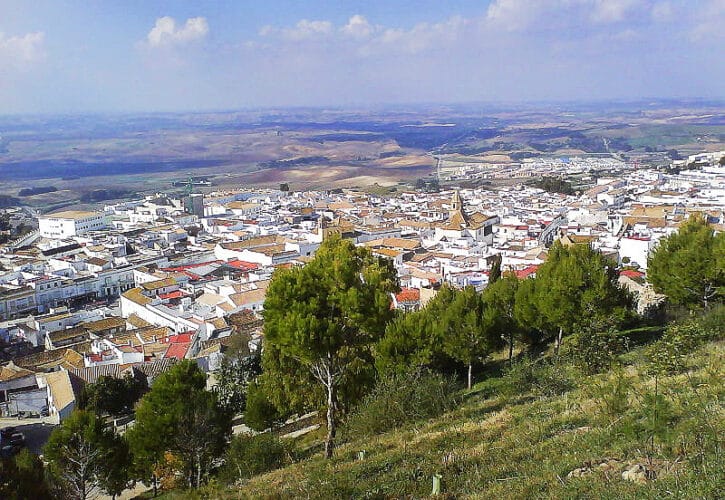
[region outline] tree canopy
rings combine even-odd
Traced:
[[[236,413],[243,412],[246,404],[247,391],[250,384],[255,378],[261,374],[261,357],[259,352],[247,353],[229,349],[231,352],[226,353],[222,362],[216,373],[218,383],[215,389],[221,405],[231,412]]]
[[[701,306],[706,308],[710,303],[722,301],[725,294],[725,232],[715,234],[704,217],[692,216],[682,225],[677,232],[660,240],[656,248],[649,257],[647,275],[656,292],[665,294],[672,303],[690,308]]]
[[[130,376],[126,376],[122,378],[117,378],[106,376],[101,376],[96,383],[91,384],[85,387],[82,399],[82,406],[86,408],[91,409],[100,414],[120,415],[132,411],[135,404],[149,388],[144,380],[138,379]]]
[[[168,452],[180,460],[181,470],[189,486],[198,486],[205,479],[214,458],[222,453],[231,429],[231,419],[218,403],[216,395],[205,390],[206,378],[194,362],[185,359],[157,378],[152,388],[140,401],[136,410],[136,422],[127,435],[133,454],[139,478],[146,479],[152,475],[155,468],[164,461]]]
[[[282,355],[297,362],[308,369],[316,381],[325,388],[328,434],[326,442],[326,456],[331,457],[337,422],[338,390],[356,367],[372,366],[372,346],[383,334],[386,324],[392,317],[390,294],[399,290],[396,273],[390,261],[372,255],[369,249],[355,247],[351,242],[334,237],[323,242],[312,261],[305,266],[275,271],[266,296],[264,313],[265,325],[265,341],[269,345],[277,348]]]
[[[482,294],[478,293],[473,287],[469,286],[455,293],[454,300],[438,320],[445,350],[450,356],[466,365],[468,369],[467,382],[467,387],[471,389],[473,376],[473,364],[484,360],[498,344],[495,332],[496,311],[484,302]]]
[[[63,423],[52,432],[44,449],[44,457],[49,465],[50,472],[60,483],[65,495],[72,498],[84,499],[93,496],[101,489],[112,495],[118,494],[125,489],[128,482],[128,468],[130,464],[130,454],[125,441],[111,430],[104,429],[103,423],[95,413],[83,410],[76,410]]]
[[[614,265],[599,252],[586,245],[576,245],[566,247],[557,242],[550,249],[547,260],[538,270],[535,280],[521,289],[518,296],[521,302],[518,306],[520,319],[526,319],[537,325],[538,329],[556,340],[557,350],[563,335],[573,333],[576,328],[605,316],[624,319],[631,306],[631,297],[618,283],[618,273]],[[529,300],[529,304],[523,303],[524,299]]]
[[[483,298],[489,309],[494,312],[494,322],[492,326],[496,334],[508,344],[508,354],[509,364],[512,361],[515,340],[521,340],[527,343],[531,342],[531,337],[525,334],[530,330],[520,323],[516,315],[516,297],[520,282],[514,273],[508,273],[500,279],[488,285],[483,292]]]
[[[451,359],[444,349],[442,325],[439,321],[456,297],[456,291],[445,284],[428,303],[421,310],[397,315],[387,326],[385,334],[376,347],[376,367],[381,374],[406,373],[413,367],[427,367],[441,369],[451,366]]]

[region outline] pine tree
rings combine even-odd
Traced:
[[[126,488],[128,481],[127,471],[130,461],[128,447],[123,439],[103,427],[103,422],[92,411],[76,410],[61,425],[52,432],[44,449],[44,457],[49,465],[50,472],[61,484],[67,496],[83,500],[96,495],[101,489],[114,496]]]
[[[440,318],[441,329],[444,333],[443,339],[444,348],[449,355],[467,366],[467,386],[469,390],[472,386],[473,378],[473,364],[484,360],[498,344],[495,334],[495,311],[484,302],[481,294],[472,287],[467,287],[460,291],[456,292],[455,298],[451,305]]]
[[[355,247],[351,242],[335,237],[323,242],[312,261],[302,268],[281,269],[275,272],[267,292],[264,311],[265,325],[265,339],[268,345],[276,346],[283,355],[288,356],[307,368],[324,390],[328,432],[325,445],[325,457],[332,457],[338,417],[339,391],[343,389],[351,374],[372,364],[372,348],[384,333],[386,324],[392,317],[390,294],[399,290],[396,273],[390,261],[374,257],[368,249]]]
[[[182,471],[190,487],[198,487],[205,478],[214,459],[223,453],[227,438],[231,431],[231,419],[218,403],[216,395],[205,390],[206,378],[194,362],[185,359],[157,378],[152,388],[141,400],[136,411],[136,422],[127,435],[133,453],[136,472],[140,479],[147,479],[159,465],[163,464],[167,451],[180,459]]]
[[[665,294],[672,303],[692,308],[699,306],[707,308],[710,303],[722,301],[725,291],[725,232],[715,234],[703,216],[693,216],[679,228],[678,232],[662,239],[648,260],[647,276],[656,291]]]

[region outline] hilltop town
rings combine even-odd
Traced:
[[[193,359],[209,377],[210,387],[232,337],[243,336],[252,353],[264,344],[262,317],[266,292],[274,269],[306,265],[324,239],[336,234],[392,261],[403,289],[391,297],[393,308],[414,312],[426,304],[441,286],[486,288],[494,261],[520,278],[533,277],[547,257],[547,249],[556,239],[566,246],[586,244],[610,257],[620,269],[620,282],[637,295],[640,314],[657,307],[662,298],[647,283],[647,258],[659,239],[673,233],[690,214],[701,213],[720,231],[725,223],[725,152],[697,154],[675,165],[689,167],[674,174],[631,166],[618,178],[599,176],[595,169],[582,170],[581,162],[566,163],[592,181],[589,187],[574,194],[560,194],[517,183],[494,190],[445,188],[432,193],[408,189],[384,196],[354,190],[306,191],[243,189],[203,194],[190,192],[179,199],[160,194],[108,205],[97,211],[65,211],[29,217],[22,208],[4,209],[4,217],[14,225],[33,225],[37,228],[2,244],[0,258],[0,356],[4,365],[0,374],[1,416],[40,416],[57,424],[72,413],[83,386],[103,376],[120,377],[130,373],[150,381],[181,359]]]

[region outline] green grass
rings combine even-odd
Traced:
[[[324,460],[320,453],[276,471],[255,477],[239,486],[211,485],[193,495],[178,493],[167,498],[356,498],[425,497],[431,494],[433,474],[441,474],[444,494],[459,498],[716,498],[725,481],[722,453],[723,417],[725,343],[705,344],[689,357],[686,372],[653,378],[644,357],[633,351],[627,355],[626,364],[608,373],[585,377],[568,364],[561,367],[568,377],[576,376],[576,388],[556,397],[543,397],[531,392],[511,393],[499,377],[479,382],[456,410],[434,419],[420,422],[368,439],[349,442],[339,447],[333,460]],[[624,466],[642,463],[656,472],[657,478],[640,485],[620,478]],[[593,472],[581,478],[567,478],[568,472],[591,463]],[[611,470],[601,470],[594,466],[606,459],[616,459]],[[356,460],[359,450],[366,450],[365,460]]]

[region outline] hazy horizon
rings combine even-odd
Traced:
[[[277,0],[253,5],[232,1],[130,1],[119,4],[110,2],[0,0],[0,115],[234,111],[282,108],[339,108],[479,104],[548,104],[675,100],[722,101],[725,97],[725,59],[723,55],[725,0],[587,0],[395,1],[339,2]]]

